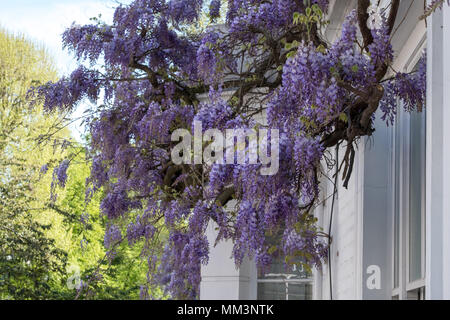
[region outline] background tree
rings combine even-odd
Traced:
[[[85,197],[85,184],[91,168],[86,163],[83,152],[74,161],[67,172],[67,184],[65,188],[57,188],[57,200],[51,203],[51,210],[40,211],[40,220],[53,225],[49,233],[55,241],[57,246],[68,253],[67,274],[65,281],[72,277],[73,285],[77,285],[76,272],[79,272],[80,287],[75,290],[65,287],[60,288],[60,298],[75,299],[124,299],[128,300],[139,299],[143,293],[141,287],[146,285],[145,257],[141,257],[142,243],[136,243],[132,248],[122,239],[118,239],[119,243],[114,243],[114,250],[107,255],[107,249],[111,244],[110,240],[105,234],[108,223],[107,219],[101,214],[99,205],[104,193],[99,190],[86,204]],[[41,193],[49,199],[49,181],[42,181],[38,184],[45,190]],[[163,298],[164,296],[160,289],[154,287],[153,296]]]
[[[253,0],[206,1],[196,0],[135,0],[129,5],[118,5],[111,26],[99,20],[89,25],[73,25],[63,35],[63,45],[75,53],[81,64],[71,75],[37,88],[34,92],[48,112],[55,110],[71,111],[84,97],[99,103],[86,118],[92,139],[89,145],[91,164],[90,190],[104,189],[105,194],[100,208],[110,223],[106,235],[114,244],[126,236],[129,244],[139,239],[144,241],[143,255],[148,256],[149,287],[156,283],[164,284],[174,298],[196,298],[198,293],[201,263],[207,263],[209,246],[205,233],[209,220],[215,220],[219,233],[217,240],[230,239],[234,242],[233,256],[238,266],[246,255],[254,258],[259,268],[265,270],[274,256],[287,256],[286,262],[294,261],[319,267],[327,254],[327,236],[315,227],[313,210],[318,203],[319,183],[331,167],[337,166],[346,186],[352,173],[356,145],[361,137],[372,135],[375,112],[379,109],[388,126],[395,120],[399,98],[407,110],[422,110],[425,93],[425,58],[416,72],[405,75],[392,69],[393,51],[390,41],[397,18],[400,0],[392,0],[384,11],[381,23],[370,30],[368,26],[370,0],[358,0],[356,9],[346,18],[341,35],[335,42],[328,41],[322,33],[326,24],[327,0],[288,1],[284,0],[259,1]],[[171,133],[180,127],[192,131],[194,120],[202,121],[203,129],[255,128],[280,129],[280,170],[275,176],[260,175],[261,165],[174,164],[170,157],[172,148]],[[328,149],[342,145],[347,149],[342,162],[336,165]],[[161,260],[149,247],[155,241],[166,245]],[[198,31],[204,12],[208,12],[212,26]],[[277,233],[282,235],[275,247],[268,240]],[[443,5],[444,1],[437,1],[425,14]],[[208,101],[201,101],[199,93],[209,93]],[[223,13],[225,25],[214,25]],[[256,122],[254,116],[263,114],[266,121]],[[161,230],[169,230],[168,238],[160,238]],[[236,205],[224,209],[234,199]],[[211,142],[203,140],[203,148]]]
[[[33,111],[29,107],[27,93],[30,86],[57,79],[57,73],[49,56],[44,49],[21,35],[15,35],[0,29],[0,299],[73,299],[77,297],[103,299],[136,299],[140,297],[140,285],[146,283],[146,269],[138,267],[144,262],[140,256],[141,247],[139,242],[134,249],[122,244],[117,250],[115,258],[110,262],[105,258],[104,240],[106,221],[100,214],[99,205],[102,194],[98,191],[87,205],[85,201],[85,182],[91,168],[85,162],[85,148],[73,140],[67,127],[68,119],[65,113],[43,114],[42,106],[35,105]],[[66,285],[73,277],[73,285],[77,285],[76,270],[85,284],[100,270],[105,277],[80,291]],[[59,167],[67,156],[72,159],[72,166],[66,171],[51,171],[52,167]],[[155,292],[155,296],[162,297],[161,293]],[[60,188],[63,183],[66,189]]]
[[[38,81],[45,82],[56,78],[56,73],[46,51],[19,35],[13,35],[0,29],[0,223],[0,298],[39,299],[55,297],[54,289],[63,273],[66,261],[66,254],[55,246],[54,241],[46,233],[50,226],[34,219],[34,205],[37,201],[35,190],[35,185],[39,178],[40,168],[37,161],[31,161],[31,158],[36,158],[36,132],[41,132],[60,118],[56,116],[46,117],[38,111],[30,115],[26,96],[29,86]]]

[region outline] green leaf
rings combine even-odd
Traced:
[[[294,12],[293,17],[293,22],[294,24],[298,24],[300,19],[301,14],[298,12]]]
[[[324,54],[326,53],[326,49],[324,45],[320,44],[316,49],[316,51],[317,51]]]
[[[270,247],[268,250],[268,254],[272,254],[276,252],[278,249],[278,247],[274,245],[275,246]]]
[[[307,17],[311,16],[312,10],[309,6],[307,9],[306,7],[305,13],[306,11],[306,16],[309,16]]]
[[[295,56],[296,54],[296,52],[295,51],[291,51],[293,52],[289,52],[286,56],[288,57],[286,58],[291,58]]]

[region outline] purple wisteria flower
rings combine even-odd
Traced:
[[[325,163],[329,165],[327,148],[343,142],[349,145],[371,131],[372,127],[358,124],[372,94],[377,91],[383,94],[378,106],[386,123],[394,123],[399,99],[407,111],[421,110],[424,104],[426,80],[425,58],[421,60],[417,70],[411,73],[381,74],[391,64],[394,56],[389,28],[384,20],[380,29],[372,30],[372,42],[361,45],[358,11],[351,12],[343,24],[341,34],[331,45],[324,42],[315,21],[294,22],[294,16],[315,17],[324,25],[328,8],[328,0],[295,1],[283,0],[228,0],[225,25],[198,28],[205,12],[214,20],[225,8],[220,0],[136,0],[116,8],[111,25],[100,21],[83,26],[74,24],[63,34],[63,43],[79,60],[80,66],[69,75],[30,91],[36,102],[42,102],[46,112],[71,111],[85,98],[100,105],[86,121],[90,135],[88,152],[91,162],[91,173],[86,182],[86,203],[100,189],[103,193],[100,209],[108,224],[104,240],[110,258],[114,257],[114,245],[124,240],[131,246],[140,243],[149,268],[147,283],[142,286],[141,295],[147,299],[153,285],[159,286],[174,298],[198,299],[201,277],[201,265],[208,263],[210,246],[221,240],[233,241],[232,255],[238,266],[247,257],[254,258],[261,271],[267,270],[275,256],[302,256],[306,264],[318,266],[326,259],[328,244],[320,233],[311,214],[319,198],[319,185]],[[202,165],[176,165],[170,156],[176,142],[171,139],[175,130],[183,129],[193,133],[194,121],[201,121],[203,130],[237,128],[267,130],[269,137],[279,132],[278,150],[279,172],[271,176],[260,175],[264,164]],[[52,200],[56,186],[66,186],[69,161],[64,160],[53,171]],[[209,243],[206,233],[209,223],[214,223],[218,233],[214,243]],[[253,120],[263,114],[263,124]],[[269,140],[260,139],[263,146],[269,146]],[[157,253],[150,249],[159,245]],[[273,240],[276,235],[275,251]]]

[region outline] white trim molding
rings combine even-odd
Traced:
[[[438,10],[427,20],[428,26],[427,57],[428,61],[427,86],[427,144],[426,217],[426,299],[450,299],[450,157],[450,103],[450,30],[450,9],[447,5],[442,10]]]

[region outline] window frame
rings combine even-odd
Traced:
[[[259,284],[268,284],[273,283],[280,284],[284,284],[286,292],[285,296],[287,301],[289,298],[289,293],[288,289],[290,284],[303,284],[310,285],[311,295],[312,300],[314,296],[314,277],[312,274],[308,274],[308,276],[299,278],[299,275],[294,273],[291,274],[287,273],[270,273],[264,274],[264,277],[260,277],[259,271],[258,273],[257,280],[257,297],[258,295]],[[306,272],[302,267],[300,272]],[[297,268],[296,264],[294,268]]]
[[[257,285],[258,287],[260,283],[276,283],[280,284],[283,283],[285,284],[286,294],[286,301],[289,301],[289,292],[288,290],[289,284],[309,284],[311,289],[311,298],[315,297],[314,296],[314,280],[311,276],[310,278],[300,279],[262,279],[258,278],[257,281]]]
[[[403,108],[399,108],[393,129],[392,140],[393,151],[391,156],[392,178],[391,199],[392,221],[392,234],[391,241],[392,245],[391,264],[391,279],[392,299],[408,299],[408,294],[418,289],[420,298],[423,298],[426,287],[425,275],[426,271],[426,185],[426,138],[423,152],[421,153],[422,161],[425,167],[421,171],[421,178],[423,182],[421,185],[421,278],[410,282],[410,195],[411,143],[411,117]],[[426,35],[424,35],[403,67],[403,72],[411,72],[417,64],[426,46]],[[398,286],[395,286],[395,278],[396,270],[395,266],[396,252],[396,248],[395,237],[397,231],[399,239],[398,248]],[[421,119],[425,125],[422,129],[421,134],[426,135],[426,118]],[[396,209],[398,210],[398,219],[399,225],[396,227]],[[395,161],[399,161],[398,169]],[[399,186],[396,185],[397,181],[397,173]],[[398,208],[395,207],[398,200]]]

